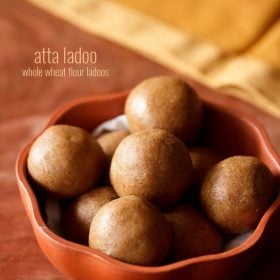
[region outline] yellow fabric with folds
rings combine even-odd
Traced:
[[[188,75],[219,90],[224,94],[230,94],[246,101],[258,107],[275,116],[280,118],[280,0],[144,0],[27,0],[74,24],[87,31],[118,43],[146,57],[164,65],[179,73]]]
[[[173,1],[167,0],[114,0],[114,1],[136,9],[146,14],[150,15],[175,26],[183,31],[210,41],[217,44],[223,49],[227,51],[240,52],[247,48],[261,36],[280,15],[280,1],[278,0],[184,0],[177,0]]]
[[[280,17],[277,22],[261,37],[259,39],[253,47],[249,51],[250,54],[257,57],[258,58],[265,61],[273,66],[277,68],[280,68]]]
[[[252,102],[259,107],[267,109],[275,115],[280,116],[280,0],[261,0],[257,1],[247,0],[179,0],[175,1],[165,0],[158,0],[154,1],[146,0],[114,0],[114,1],[128,6],[170,24],[186,33],[205,41],[208,41],[216,45],[224,55],[216,60],[208,70],[207,74],[211,77],[211,81],[217,88],[221,88],[249,102]]]

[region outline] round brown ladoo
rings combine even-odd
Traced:
[[[173,242],[171,247],[170,256],[173,261],[177,261],[193,257],[210,254],[218,253],[222,251],[222,239],[220,234],[215,227],[194,208],[188,205],[182,205],[170,209],[166,211],[164,215],[167,220],[170,224],[173,231]]]
[[[83,244],[88,244],[88,240],[90,225],[93,218],[97,212],[102,206],[111,201],[118,198],[117,194],[115,192],[112,187],[106,186],[102,186],[89,191],[74,199],[65,211],[62,222],[63,232],[66,237],[71,240]]]
[[[200,186],[208,170],[220,160],[219,156],[212,151],[206,148],[202,147],[191,147],[189,151],[193,166],[194,176],[193,181],[194,185],[199,186]]]
[[[106,161],[106,165],[105,170],[103,176],[103,180],[105,184],[107,184],[111,185],[109,173],[112,157],[117,147],[124,138],[130,134],[127,130],[116,130],[118,131],[114,131],[106,133],[100,136],[96,139],[102,148],[105,155]]]
[[[28,156],[27,165],[29,173],[34,181],[45,190],[61,197],[74,197],[92,188],[97,182],[103,170],[105,159],[104,154],[99,144],[84,130],[78,127],[66,125],[55,125],[48,128],[36,139],[31,148]]]
[[[166,206],[174,203],[179,200],[190,186],[192,174],[192,165],[188,151],[184,144],[176,137],[167,131],[159,129],[147,129],[130,135],[122,141],[116,150],[111,163],[110,175],[111,183],[119,196],[132,195],[136,195],[148,200],[160,207]]]
[[[243,233],[252,229],[256,226],[262,216],[272,201],[275,193],[274,179],[269,169],[257,158],[248,156],[233,156],[222,161],[213,166],[206,175],[202,185],[200,196],[201,205],[210,219],[226,232],[234,234],[238,234]]]
[[[125,113],[127,117],[129,129],[132,133],[143,129],[154,128],[164,129],[169,131],[185,142],[190,143],[196,139],[200,130],[202,121],[202,104],[196,92],[187,84],[183,81],[177,78],[168,76],[158,76],[145,80],[139,84],[132,90],[127,99],[125,106]]]
[[[154,206],[150,203],[136,196],[126,196],[110,202],[103,206],[94,217],[91,224],[89,236],[89,246],[115,258],[129,263],[141,265],[157,265],[163,262],[168,252],[171,241],[171,230],[162,213]]]
[[[127,130],[115,130],[117,131],[108,132],[104,134],[103,134],[96,139],[98,143],[99,143],[103,150],[106,158],[107,163],[110,164],[112,157],[117,147],[124,138],[130,134]]]

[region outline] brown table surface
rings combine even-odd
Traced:
[[[79,96],[114,92],[129,88],[146,77],[161,74],[172,74],[173,72],[106,40],[88,34],[34,7],[29,3],[18,0],[0,1],[0,153],[1,157],[0,166],[0,279],[26,279],[30,280],[47,279],[67,279],[54,268],[44,256],[38,247],[21,203],[17,187],[14,169],[17,154],[25,143],[41,129],[51,111],[59,105]],[[79,78],[59,77],[49,78],[30,78],[22,77],[22,69],[29,66],[34,67],[34,52],[48,47],[61,52],[64,46],[71,50],[75,50],[80,47],[89,51],[93,50],[97,52],[98,60],[96,67],[109,69],[110,78],[93,78],[87,77]],[[280,279],[280,251],[273,252],[269,251],[261,255],[246,279]],[[253,114],[266,128],[274,145],[280,150],[280,131],[279,120],[273,118],[249,105],[245,104],[241,109]]]

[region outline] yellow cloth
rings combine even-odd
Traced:
[[[277,68],[280,68],[280,19],[261,37],[260,37],[258,41],[252,47],[248,52],[252,55],[256,56],[256,57],[265,61],[273,66]]]
[[[226,1],[222,0],[179,0],[175,1],[163,0],[154,1],[144,0],[140,1],[136,0],[114,0],[114,1],[128,6],[174,26],[184,32],[204,41],[208,41],[217,46],[224,55],[216,59],[207,70],[207,75],[211,77],[211,83],[217,87],[227,90],[233,94],[250,102],[252,102],[259,107],[267,109],[276,115],[280,116],[280,22],[280,0],[262,0],[258,1],[244,0],[230,0]]]
[[[280,117],[280,0],[274,0],[176,0],[80,0],[28,0],[31,2],[88,31],[116,42],[174,70],[182,74],[186,74],[217,89],[222,89],[221,93],[236,96],[253,104],[275,116]]]
[[[245,49],[258,39],[270,26],[280,15],[280,0],[260,0],[256,1],[248,0],[179,0],[172,1],[168,0],[113,0],[116,2],[129,6],[170,24],[186,33],[203,38],[217,44],[222,48],[227,51],[239,52]]]

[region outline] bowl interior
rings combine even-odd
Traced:
[[[215,101],[203,100],[204,106],[204,126],[197,143],[210,148],[217,152],[224,157],[235,155],[249,155],[257,157],[265,163],[277,177],[280,171],[279,162],[279,155],[273,149],[263,128],[253,119],[248,115],[241,113],[235,108],[231,107],[230,104],[218,105]],[[48,122],[48,126],[54,124],[66,124],[78,126],[90,132],[98,125],[106,120],[111,119],[123,113],[125,100],[128,93],[123,91],[123,93],[115,94],[101,98],[84,98],[68,104],[57,111]]]

